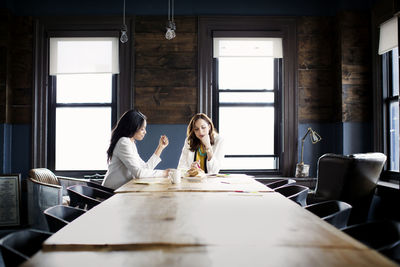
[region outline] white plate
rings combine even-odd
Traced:
[[[185,179],[190,182],[201,182],[207,177],[203,177],[197,176],[192,177],[186,176],[188,177],[183,177],[183,179]]]

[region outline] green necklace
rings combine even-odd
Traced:
[[[202,153],[201,150],[201,146],[200,148],[199,146],[198,151],[201,157],[202,156],[206,156],[208,154],[206,153]]]

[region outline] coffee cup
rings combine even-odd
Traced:
[[[177,184],[181,183],[181,174],[180,170],[176,169],[172,169],[170,170],[168,175],[171,180],[173,184]]]

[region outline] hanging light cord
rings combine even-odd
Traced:
[[[174,22],[174,0],[168,0],[168,21],[170,21]]]
[[[125,25],[125,0],[123,2],[123,25]]]

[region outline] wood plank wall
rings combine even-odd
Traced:
[[[311,122],[366,121],[371,120],[372,93],[370,51],[369,14],[353,12],[344,12],[335,17],[298,17],[298,53],[299,123]],[[197,52],[197,17],[176,17],[177,37],[169,41],[164,38],[166,17],[142,16],[135,19],[135,67],[134,88],[135,94],[134,105],[148,116],[148,122],[155,124],[187,124],[189,119],[197,110],[198,71]],[[32,66],[33,50],[32,39],[33,33],[32,18],[11,16],[8,11],[2,10],[0,33],[0,123],[30,123],[32,106]]]
[[[371,41],[370,24],[371,18],[369,13],[347,12],[343,12],[338,15],[339,39],[339,43],[341,59],[340,63],[341,71],[341,84],[342,106],[342,122],[366,122],[372,120],[372,66]]]
[[[370,41],[371,35],[369,31],[370,20],[369,13],[363,13],[346,11],[339,14],[335,17],[299,17],[298,22],[298,79],[299,97],[298,118],[300,123],[321,122],[360,122],[371,121],[372,100],[371,59]]]
[[[177,28],[176,32],[177,36],[174,40],[165,40],[165,33],[166,17],[159,17],[145,16],[147,17],[136,17],[135,28],[135,107],[142,111],[148,118],[148,123],[155,124],[187,124],[190,118],[197,110],[197,72],[197,21],[196,17],[177,17],[175,22]]]
[[[33,50],[33,22],[31,17],[23,16],[12,16],[9,12],[1,10],[0,46],[0,123],[21,124],[29,124],[31,121],[32,100]]]
[[[11,17],[10,13],[4,9],[0,9],[0,123],[5,123],[7,120],[7,88],[9,84],[7,80],[8,66],[7,61],[8,63],[9,39],[9,25]]]
[[[298,83],[299,93],[299,97],[298,118],[300,123],[315,122],[327,122],[338,121],[340,117],[338,110],[338,102],[340,97],[337,90],[338,86],[338,82],[336,78],[337,68],[337,61],[335,55],[336,45],[335,47],[336,33],[334,28],[335,22],[334,17],[300,17],[298,21],[298,69],[299,79]]]

